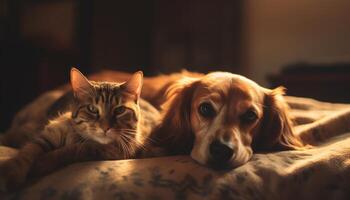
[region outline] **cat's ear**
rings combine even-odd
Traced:
[[[70,74],[70,78],[71,86],[75,96],[79,99],[86,97],[86,95],[90,95],[93,90],[93,87],[86,77],[77,69],[73,67],[71,70]]]
[[[142,71],[137,71],[139,72],[134,73],[129,80],[122,85],[122,87],[128,92],[137,95],[138,98],[140,96],[143,83],[143,75]]]

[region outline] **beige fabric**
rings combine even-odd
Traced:
[[[298,135],[305,141],[312,144],[317,144],[323,142],[332,137],[346,132],[350,132],[350,105],[346,104],[342,104],[328,103],[318,101],[311,99],[306,98],[290,97],[286,97],[291,110],[292,115],[296,124],[295,130]]]
[[[6,198],[33,199],[350,199],[350,105],[324,103],[305,98],[288,97],[287,99],[292,109],[292,113],[295,117],[297,133],[306,140],[316,144],[315,148],[302,151],[290,151],[262,154],[255,154],[250,162],[240,167],[230,171],[214,171],[197,164],[187,156],[179,156],[147,159],[80,163],[72,165],[30,184],[24,190],[2,197]],[[0,156],[9,156],[5,153],[0,153]],[[5,150],[1,147],[0,152]]]

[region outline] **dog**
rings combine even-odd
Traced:
[[[243,76],[226,72],[213,72],[199,77],[184,77],[175,82],[168,87],[165,100],[162,106],[163,117],[162,122],[153,135],[154,140],[159,141],[161,147],[167,149],[170,154],[190,154],[193,159],[199,163],[217,169],[231,169],[247,163],[254,153],[280,150],[301,149],[306,145],[293,132],[292,122],[288,112],[288,106],[283,97],[285,88],[268,89]]]

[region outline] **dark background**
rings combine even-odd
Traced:
[[[28,1],[12,0],[2,1],[6,9],[1,19],[1,125],[2,130],[8,125],[14,113],[26,103],[33,99],[42,92],[53,88],[68,81],[69,68],[76,65],[83,73],[90,73],[106,68],[132,72],[138,70],[143,70],[146,75],[153,75],[175,71],[185,68],[192,70],[206,72],[210,70],[215,70],[217,66],[222,66],[221,70],[240,72],[240,53],[241,15],[241,1],[226,1],[216,2],[208,0],[188,1],[168,1],[156,0],[138,1],[134,0],[128,1],[67,0],[35,0]]]
[[[282,84],[288,87],[291,95],[307,96],[335,102],[350,102],[348,61],[335,65],[344,59],[334,59],[326,65],[319,63],[324,61],[317,58],[344,56],[350,55],[350,39],[343,33],[350,33],[349,22],[350,16],[347,9],[350,5],[343,0],[327,3],[312,0],[315,4],[281,3],[275,0],[264,0],[254,4],[241,0],[183,0],[175,1],[153,0],[130,0],[126,1],[88,0],[0,0],[0,71],[1,75],[0,120],[0,131],[4,131],[8,126],[15,112],[42,92],[52,89],[68,81],[69,69],[74,65],[86,74],[105,69],[111,69],[128,71],[143,70],[146,75],[154,75],[173,72],[185,68],[193,71],[206,72],[216,70],[228,71],[245,75],[265,86],[276,86]],[[293,70],[280,70],[291,65]],[[305,73],[311,67],[316,70]],[[305,85],[311,86],[309,91]],[[331,6],[326,9],[321,6]],[[311,81],[310,74],[314,77]]]

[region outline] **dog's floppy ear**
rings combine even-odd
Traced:
[[[170,150],[170,153],[178,154],[179,153],[188,153],[192,148],[194,137],[192,130],[190,119],[191,113],[191,107],[193,95],[199,79],[195,78],[189,78],[185,77],[178,81],[169,87],[166,95],[166,99],[165,103],[161,106],[163,114],[163,119],[161,129],[157,131],[159,132],[157,138],[160,139],[165,147]]]
[[[266,90],[264,100],[264,112],[262,122],[260,126],[260,130],[255,136],[253,140],[253,149],[256,151],[286,150],[297,149],[304,147],[304,145],[300,138],[294,134],[293,128],[293,124],[290,117],[288,112],[289,108],[283,97],[285,88],[279,87],[273,90]]]

